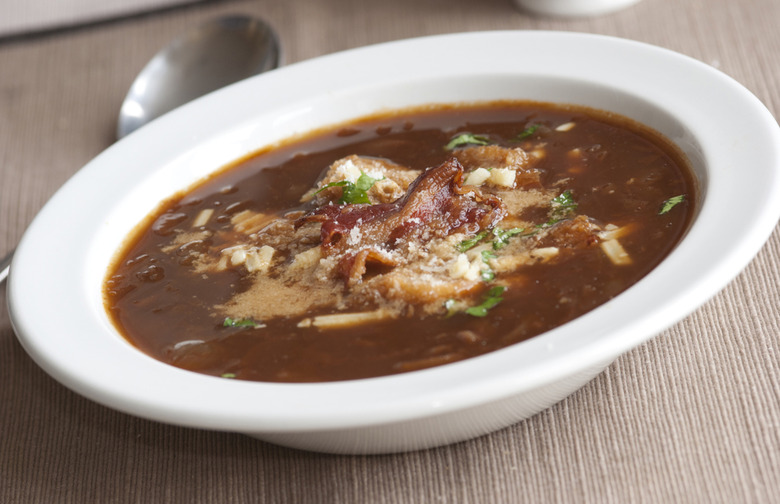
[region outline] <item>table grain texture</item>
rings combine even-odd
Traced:
[[[337,456],[295,451],[234,434],[170,426],[121,414],[85,399],[58,384],[35,365],[16,340],[5,308],[0,309],[0,503],[516,503],[612,503],[647,502],[719,503],[780,502],[780,236],[776,231],[758,256],[735,281],[689,317],[618,359],[588,385],[549,409],[515,425],[477,439],[445,447],[403,454],[375,456]],[[518,11],[509,0],[227,0],[199,2],[111,21],[0,38],[0,255],[11,250],[42,205],[73,173],[113,142],[117,110],[135,75],[162,45],[188,28],[224,13],[251,13],[265,18],[279,30],[287,64],[354,47],[417,36],[480,30],[559,30],[606,34],[650,43],[689,55],[725,72],[751,90],[777,117],[780,112],[780,3],[776,0],[645,0],[626,10],[596,18],[556,19],[533,17]],[[5,289],[0,287],[0,304],[6,305]],[[519,48],[517,58],[534,47]]]

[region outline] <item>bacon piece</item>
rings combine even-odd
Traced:
[[[326,205],[315,210],[298,220],[297,226],[310,222],[321,222],[322,254],[329,256],[340,256],[340,270],[350,285],[360,282],[369,262],[392,267],[403,263],[403,258],[393,252],[404,242],[424,243],[435,237],[444,237],[456,232],[474,234],[485,228],[494,227],[507,213],[501,200],[494,196],[484,194],[474,187],[463,188],[463,167],[454,156],[439,166],[426,170],[412,183],[404,196],[392,203],[373,205],[358,204],[338,205]]]

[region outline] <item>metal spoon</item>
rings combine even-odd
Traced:
[[[117,130],[117,138],[121,138],[163,114],[207,93],[243,79],[278,67],[282,58],[278,37],[272,28],[262,20],[239,15],[220,18],[209,22],[176,39],[153,58],[135,79],[120,109]],[[13,251],[0,260],[0,284],[8,277]]]
[[[155,56],[140,73],[130,88],[120,110],[116,137],[121,138],[155,118],[202,95],[248,77],[276,68],[280,63],[280,46],[277,35],[268,24],[260,20],[243,16],[231,16],[214,20],[199,27],[177,39]]]

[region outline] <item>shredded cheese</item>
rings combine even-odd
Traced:
[[[355,183],[361,175],[361,171],[350,158],[346,158],[343,163],[338,164],[335,171],[337,177],[350,182]]]
[[[230,259],[231,265],[236,266],[242,265],[246,260],[247,254],[245,249],[241,248],[235,248],[230,255]]]
[[[480,167],[473,171],[468,174],[463,184],[464,185],[468,185],[477,186],[481,185],[490,178],[491,173],[489,170]]]
[[[481,270],[486,267],[479,254],[472,254],[472,259],[470,260],[466,253],[460,253],[455,260],[450,266],[448,272],[450,277],[454,279],[462,279],[470,281],[475,281],[480,278]]]
[[[565,132],[569,131],[575,127],[577,123],[573,122],[569,122],[562,124],[555,128],[556,131],[561,132]]]
[[[542,262],[546,262],[559,254],[559,248],[555,247],[544,247],[531,250],[529,255],[533,258],[542,260]]]
[[[305,319],[304,318],[297,326],[303,328],[312,326],[321,329],[334,329],[347,327],[374,322],[391,318],[394,316],[389,310],[379,309],[375,311],[351,313],[344,313],[328,315],[323,315]]]
[[[264,227],[273,219],[273,215],[256,212],[248,210],[244,210],[236,214],[231,218],[231,222],[237,231],[246,234],[251,234],[258,231]]]
[[[315,266],[319,261],[322,256],[319,245],[298,254],[294,258],[289,269],[308,268]]]
[[[464,253],[460,253],[457,257],[453,263],[451,264],[448,272],[450,277],[457,279],[458,278],[463,278],[467,274],[470,264],[470,263],[467,257]]]
[[[247,254],[245,265],[249,272],[253,272],[258,271],[264,273],[270,268],[272,259],[275,252],[275,248],[265,245],[259,249],[253,250]]]
[[[504,187],[510,188],[514,187],[516,172],[515,170],[508,168],[495,168],[490,171],[488,182],[494,185]]]
[[[624,265],[631,264],[632,260],[630,256],[617,239],[609,239],[601,242],[600,246],[609,259],[616,265]]]
[[[200,211],[192,223],[192,227],[196,227],[194,228],[205,226],[208,222],[213,214],[214,210],[210,208],[204,209]]]
[[[598,237],[603,240],[617,239],[623,237],[631,232],[632,225],[631,224],[619,227],[613,224],[608,224],[604,226],[604,230],[598,233]]]
[[[217,270],[223,270],[227,268],[229,262],[231,266],[235,267],[244,265],[250,273],[257,271],[263,272],[267,272],[271,265],[275,249],[267,245],[265,245],[259,248],[244,246],[238,246],[227,248],[222,251],[222,257],[217,266]]]

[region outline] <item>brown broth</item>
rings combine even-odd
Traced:
[[[207,374],[259,381],[294,382],[334,381],[387,375],[453,362],[504,348],[559,326],[613,298],[645,276],[675,247],[689,226],[696,199],[695,182],[686,161],[676,148],[660,135],[620,117],[583,108],[516,102],[473,106],[443,107],[382,115],[313,134],[252,156],[164,203],[150,224],[133,235],[108,274],[105,291],[107,310],[120,332],[144,353],[178,367]],[[339,330],[323,330],[297,327],[298,319],[284,318],[266,320],[264,329],[226,327],[212,309],[248,287],[247,275],[236,269],[194,276],[187,265],[188,256],[161,252],[173,237],[172,230],[186,228],[202,208],[214,208],[217,212],[207,225],[217,232],[237,210],[276,211],[298,207],[300,198],[334,160],[353,154],[381,157],[418,170],[441,164],[450,154],[442,148],[459,131],[487,135],[506,144],[531,149],[544,143],[547,155],[534,166],[541,171],[544,185],[567,179],[566,187],[576,195],[579,213],[620,226],[632,223],[641,229],[620,239],[633,260],[631,265],[616,266],[597,250],[560,264],[538,264],[524,269],[522,288],[508,288],[502,301],[484,319],[465,315],[404,318]],[[668,213],[658,215],[662,201],[683,193],[687,199]],[[532,135],[520,141],[513,140],[530,125],[543,125]],[[562,134],[555,131],[556,126],[574,121],[577,127]],[[573,162],[568,152],[579,148],[584,156]],[[189,246],[214,246],[212,242]]]

